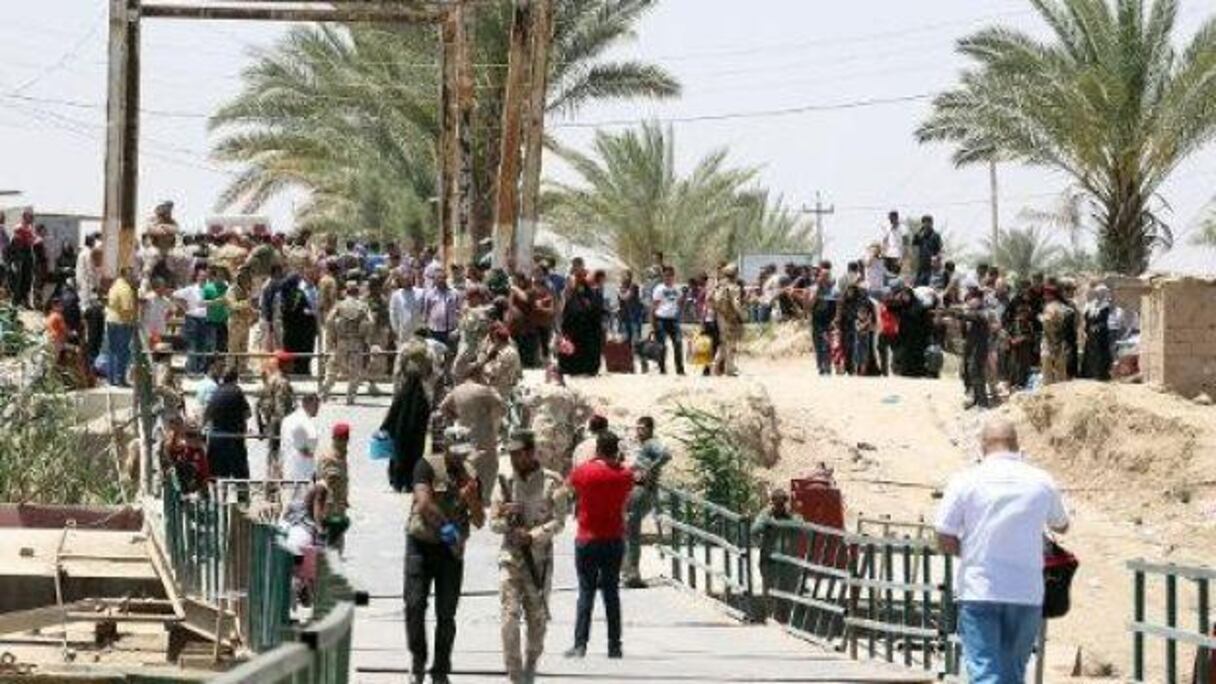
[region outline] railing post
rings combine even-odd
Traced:
[[[674,523],[671,527],[671,538],[670,542],[672,573],[674,581],[678,583],[684,583],[682,568],[680,561],[681,547],[681,531],[678,526],[680,522],[680,506],[678,493],[673,490],[670,494],[668,500],[669,515]]]
[[[1134,612],[1133,619],[1137,626],[1143,624],[1145,617],[1145,587],[1146,579],[1145,572],[1137,567],[1134,571]],[[1144,654],[1145,638],[1143,632],[1138,628],[1133,631],[1133,679],[1138,682],[1144,681]]]
[[[739,533],[741,538],[739,544],[741,550],[739,580],[745,588],[744,602],[749,621],[754,622],[761,622],[760,613],[756,607],[753,574],[752,545],[751,530],[752,520],[746,516],[739,523]]]
[[[943,651],[945,655],[945,667],[947,675],[957,675],[959,671],[959,665],[957,655],[952,639],[956,630],[955,626],[956,612],[953,595],[953,558],[949,553],[943,554],[944,566],[942,585],[940,628],[942,632],[941,638]]]
[[[1210,604],[1209,581],[1206,577],[1197,580],[1198,600],[1198,624],[1200,635],[1207,636],[1212,635],[1212,626],[1210,616]],[[1202,684],[1206,684],[1211,681],[1211,671],[1212,650],[1200,646],[1197,650],[1196,680]]]
[[[688,561],[690,561],[687,565],[687,585],[694,590],[697,588],[697,582],[696,569],[692,562],[696,557],[695,553],[696,549],[696,537],[692,534],[685,534],[686,548],[685,550]],[[690,499],[685,502],[683,520],[686,525],[695,526],[696,519],[694,502]]]
[[[1177,627],[1177,576],[1171,572],[1166,575],[1166,623],[1168,628],[1173,629]],[[1166,683],[1171,684],[1177,684],[1177,642],[1172,638],[1166,638]]]

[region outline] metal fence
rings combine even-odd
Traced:
[[[657,521],[660,536],[656,547],[662,558],[669,561],[673,580],[678,584],[720,601],[733,612],[747,620],[755,617],[750,531],[751,519],[716,504],[679,490],[660,488]]]
[[[1133,640],[1133,680],[1140,682],[1146,681],[1147,637],[1163,641],[1164,661],[1163,683],[1172,684],[1181,681],[1209,684],[1216,680],[1216,635],[1213,631],[1211,593],[1211,584],[1216,578],[1216,569],[1152,563],[1140,559],[1127,564],[1133,574],[1134,590],[1134,620],[1129,626]],[[1150,622],[1148,615],[1148,596],[1155,587],[1164,587],[1165,624]],[[1194,605],[1194,631],[1184,627],[1180,607],[1180,593],[1186,601],[1183,605]],[[1187,662],[1186,654],[1194,655],[1190,678],[1183,677],[1179,665]]]
[[[728,609],[752,620],[772,619],[800,637],[855,658],[877,659],[941,675],[957,674],[959,661],[954,640],[954,607],[951,597],[952,558],[938,552],[933,540],[863,535],[793,520],[765,520],[756,525],[752,519],[682,491],[663,488],[660,493],[657,550],[669,563],[673,583],[722,602]]]

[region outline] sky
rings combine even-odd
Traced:
[[[877,235],[889,208],[911,215],[932,214],[953,239],[974,249],[990,231],[989,181],[986,167],[954,168],[949,145],[919,145],[912,133],[930,110],[927,96],[952,86],[966,62],[953,51],[956,38],[997,22],[1044,36],[1046,30],[1025,0],[851,0],[847,2],[788,0],[662,0],[639,26],[636,39],[614,51],[614,57],[643,59],[663,65],[681,80],[685,95],[672,102],[603,103],[549,123],[562,143],[585,148],[598,130],[647,119],[671,123],[676,137],[678,166],[686,170],[707,153],[726,147],[734,164],[758,167],[760,182],[793,207],[813,206],[817,196],[836,212],[824,218],[828,257],[852,258]],[[37,3],[7,3],[0,24],[0,153],[0,190],[17,189],[26,194],[10,203],[30,203],[49,211],[101,213],[106,59],[106,0],[41,0]],[[206,116],[240,91],[240,73],[256,50],[271,47],[288,24],[178,21],[161,19],[144,21],[139,209],[142,216],[160,199],[173,198],[184,226],[199,226],[213,211],[215,197],[238,169],[210,161]],[[1161,192],[1179,245],[1153,262],[1157,270],[1216,272],[1216,251],[1187,245],[1203,218],[1216,209],[1216,144],[1182,164]],[[1025,208],[1050,208],[1068,182],[1055,172],[1008,163],[998,166],[1001,226],[1022,226]],[[1211,9],[1205,0],[1182,0],[1178,40],[1189,38]],[[278,230],[288,228],[297,194],[276,199],[264,209]],[[546,174],[569,181],[568,171],[550,162]]]

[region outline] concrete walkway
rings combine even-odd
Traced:
[[[607,660],[602,605],[598,605],[588,656],[583,660],[565,660],[561,654],[571,643],[577,593],[573,557],[573,530],[569,528],[557,544],[550,625],[539,679],[545,682],[893,682],[930,681],[929,677],[879,665],[854,662],[790,636],[775,626],[741,624],[704,601],[654,579],[652,588],[622,592],[625,659]],[[331,424],[342,419],[352,424],[351,469],[352,528],[347,542],[346,571],[357,587],[371,593],[370,605],[359,610],[355,627],[352,682],[404,682],[410,659],[405,644],[402,596],[403,531],[408,499],[390,490],[383,465],[367,460],[365,445],[387,411],[388,399],[362,397],[355,408],[336,402],[323,407],[320,420],[326,438]],[[499,538],[485,530],[475,533],[467,554],[464,590],[459,611],[453,682],[505,682],[499,634],[496,552]],[[262,446],[256,446],[252,461],[255,478],[263,468]],[[645,565],[657,570],[657,563],[651,558]]]

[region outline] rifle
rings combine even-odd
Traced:
[[[530,544],[520,546],[520,552],[532,581],[537,590],[543,593],[545,579],[537,564]],[[505,475],[498,476],[500,486],[503,492],[503,504],[513,504],[510,485]],[[525,526],[522,514],[514,514],[508,520],[510,529],[523,529]]]

